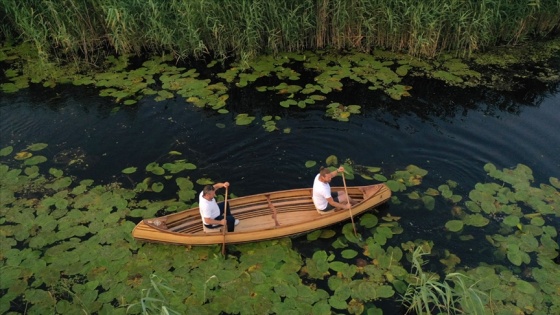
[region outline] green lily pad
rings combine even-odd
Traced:
[[[528,282],[523,280],[517,279],[516,283],[515,284],[517,289],[521,292],[526,294],[531,295],[535,294],[537,291],[535,287]]]
[[[327,166],[337,166],[338,164],[338,160],[337,156],[333,155],[331,155],[326,158],[325,162]]]
[[[13,147],[11,146],[10,146],[0,149],[0,156],[7,156],[13,152]]]
[[[511,227],[513,227],[518,226],[516,225],[520,223],[519,217],[518,217],[514,215],[510,215],[505,218],[504,217],[503,223]]]
[[[379,220],[378,219],[374,214],[370,213],[366,213],[360,217],[360,225],[366,228],[372,228],[377,225]]]
[[[435,198],[431,196],[423,196],[422,199],[423,202],[425,207],[429,210],[433,210],[435,207]]]
[[[480,214],[476,214],[470,215],[466,215],[463,219],[464,224],[473,226],[477,227],[481,227],[485,226],[489,223],[489,219],[484,217]]]
[[[445,226],[448,230],[452,232],[456,232],[460,231],[463,227],[464,225],[463,221],[457,220],[449,220],[445,225]]]
[[[151,187],[152,191],[157,192],[158,192],[158,193],[162,191],[164,187],[164,184],[159,182],[154,182],[156,183],[153,183]]]
[[[549,180],[550,184],[555,187],[559,189],[560,189],[560,180],[558,178],[554,177],[550,177]]]
[[[306,168],[310,168],[315,166],[317,163],[318,162],[314,161],[309,160],[305,162],[305,164]]]
[[[131,174],[136,172],[137,171],[137,167],[129,167],[124,169],[123,168],[122,173],[127,174]]]
[[[43,156],[34,156],[30,158],[25,160],[24,163],[24,165],[35,165],[46,162],[47,160],[47,158]]]
[[[343,250],[341,254],[343,258],[347,259],[351,259],[357,256],[358,254],[358,252],[354,250],[350,249],[345,249],[347,250]]]
[[[34,151],[38,151],[43,149],[47,147],[49,145],[45,143],[36,143],[27,147],[28,150]]]
[[[235,117],[236,121],[236,124],[242,126],[251,124],[255,118],[254,116],[250,116],[247,114],[239,114]]]
[[[308,241],[312,241],[316,240],[320,237],[321,233],[321,230],[317,230],[310,233],[308,233],[306,237]]]
[[[519,249],[519,246],[516,244],[508,244],[507,249],[507,257],[511,263],[517,266],[521,265],[523,261],[522,253]]]

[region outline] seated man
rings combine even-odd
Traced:
[[[227,211],[227,215],[224,219],[224,202],[217,203],[215,199],[216,190],[225,187],[229,187],[229,182],[217,183],[213,185],[206,185],[199,196],[199,208],[203,223],[206,228],[218,228],[222,226],[227,225],[228,232],[233,232],[235,225],[239,225],[239,220],[234,217],[231,213],[228,204]]]
[[[340,166],[337,170],[330,172],[328,168],[321,167],[319,174],[316,175],[313,186],[313,201],[317,210],[322,211],[328,211],[336,208],[343,209],[348,209],[357,202],[353,200],[342,191],[331,192],[330,183],[333,177],[344,171],[344,167]]]

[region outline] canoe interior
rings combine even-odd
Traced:
[[[319,214],[312,203],[312,188],[288,190],[248,196],[235,198],[228,201],[233,215],[240,220],[240,224],[235,227],[235,231],[226,233],[226,243],[239,243],[263,240],[295,235],[308,232],[350,219],[350,210],[344,210],[332,211],[327,214]],[[223,232],[219,229],[209,233],[204,232],[198,207],[158,218],[142,220],[133,231],[133,236],[138,240],[176,244],[195,245],[221,244],[224,239]],[[354,199],[360,201],[350,209],[353,217],[388,200],[392,193],[385,184],[369,186],[348,187],[348,193]],[[363,189],[374,189],[376,193],[364,200]],[[343,187],[332,187],[333,191],[344,191]],[[157,222],[164,222],[156,227]]]

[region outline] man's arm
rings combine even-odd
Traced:
[[[214,189],[217,190],[221,188],[228,187],[229,187],[229,182],[224,182],[222,183],[217,183],[213,185]]]

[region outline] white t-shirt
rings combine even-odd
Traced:
[[[314,181],[313,188],[313,197],[312,197],[314,204],[317,209],[322,210],[326,209],[328,205],[327,199],[332,197],[331,194],[330,184],[319,181],[320,174],[317,174]]]
[[[220,214],[220,209],[214,197],[211,201],[209,201],[203,197],[203,193],[202,191],[199,195],[199,208],[202,219],[204,224],[210,225],[212,225],[205,222],[203,218],[213,218],[211,219],[218,217]]]

